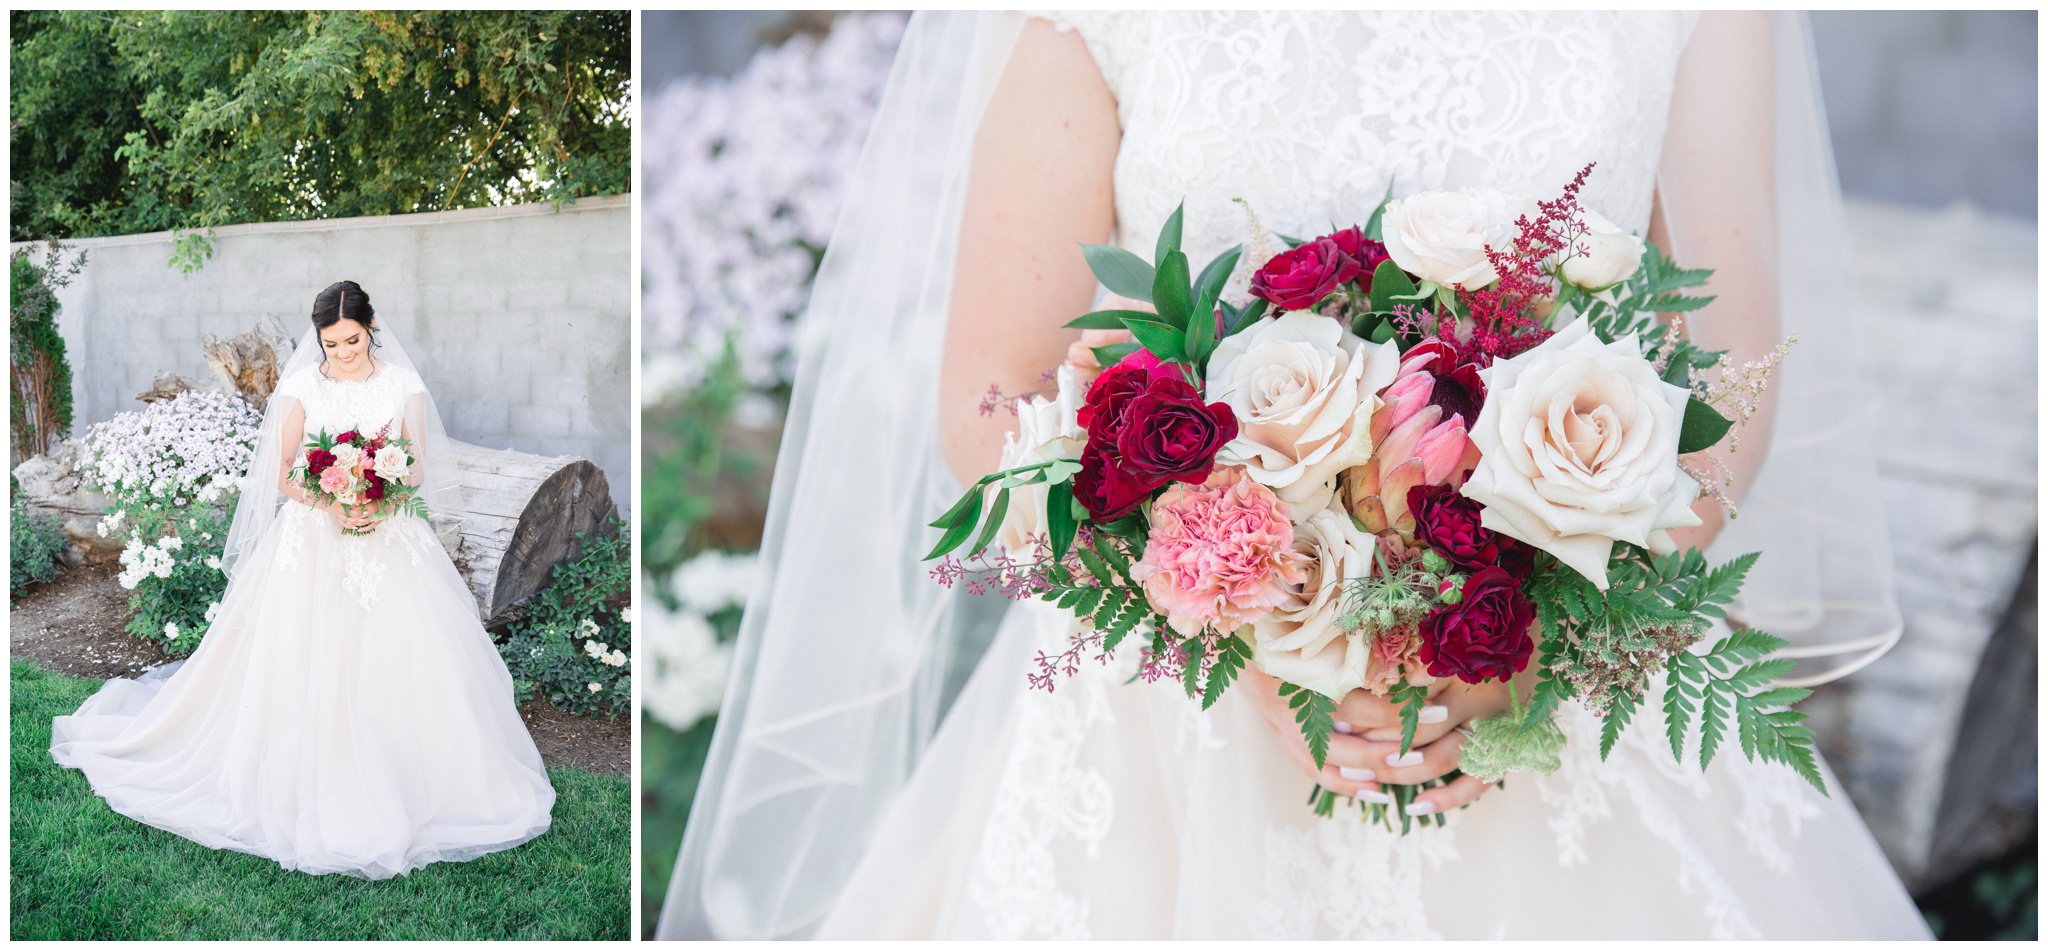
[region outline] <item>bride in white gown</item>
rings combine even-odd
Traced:
[[[439,861],[459,861],[522,844],[548,830],[555,793],[516,708],[510,675],[477,617],[475,600],[426,521],[401,513],[384,519],[315,502],[281,477],[307,436],[322,432],[401,433],[413,443],[414,475],[430,508],[446,498],[446,437],[423,382],[358,285],[341,281],[317,297],[310,329],[280,375],[226,544],[230,585],[203,641],[190,657],[130,679],[110,680],[72,716],[54,718],[51,751],[59,764],[81,770],[113,810],[207,846],[261,855],[290,870],[384,879]],[[371,527],[368,535],[344,535],[344,527]]]
[[[916,560],[962,480],[993,469],[1010,415],[974,416],[982,391],[1029,391],[1073,339],[1059,324],[1088,308],[1095,286],[1074,244],[1107,238],[1149,259],[1159,227],[1184,199],[1187,255],[1199,263],[1246,238],[1242,198],[1274,232],[1311,236],[1364,219],[1383,194],[1478,186],[1549,197],[1590,161],[1584,204],[1716,274],[1717,302],[1689,327],[1700,342],[1752,360],[1787,330],[1832,335],[1812,303],[1840,290],[1839,247],[1813,247],[1813,209],[1825,216],[1834,188],[1817,113],[1798,101],[1803,35],[1760,15],[1188,13],[966,19],[923,15],[906,40],[810,313],[829,342],[803,367],[778,469],[759,586],[748,608],[730,689],[660,925],[663,937],[1458,937],[1463,938],[1926,937],[1926,926],[1838,785],[1824,799],[1788,771],[1725,755],[1708,771],[1674,760],[1657,725],[1638,723],[1604,763],[1593,716],[1573,705],[1559,715],[1570,742],[1562,769],[1439,800],[1450,821],[1403,837],[1360,822],[1355,810],[1317,819],[1292,731],[1274,729],[1245,684],[1205,713],[1174,689],[1130,683],[1135,656],[1082,668],[1050,694],[1025,689],[1035,656],[1066,647],[1070,621],[1043,602],[1018,602],[1002,616],[936,589]],[[1854,484],[1814,497],[1820,459],[1850,479],[1870,476],[1867,449],[1834,413],[1851,363],[1818,346],[1805,372],[1786,372],[1774,425],[1731,462],[1748,497],[1739,528],[1712,523],[1683,544],[1766,553],[1742,604],[1749,622],[1793,639],[1800,658],[1841,661],[1809,683],[1866,664],[1897,636],[1880,522],[1814,518],[1870,501]],[[1455,762],[1457,712],[1428,733]]]

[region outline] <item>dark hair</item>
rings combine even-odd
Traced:
[[[370,329],[372,347],[377,345],[373,324],[375,311],[366,292],[355,281],[338,281],[316,295],[311,314],[311,320],[317,332],[332,326],[343,319],[353,320]]]

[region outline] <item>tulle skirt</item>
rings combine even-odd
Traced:
[[[1675,763],[1656,716],[1645,712],[1605,763],[1598,758],[1598,721],[1575,705],[1559,716],[1570,742],[1565,765],[1551,775],[1514,774],[1470,807],[1405,837],[1359,821],[1356,810],[1318,819],[1306,805],[1311,783],[1279,750],[1270,729],[1235,692],[1204,714],[1173,685],[1128,684],[1130,663],[1088,668],[1050,694],[1026,690],[1025,673],[1036,650],[1063,646],[1067,621],[1058,611],[1036,602],[1016,606],[821,928],[828,937],[1275,938],[1927,938],[1927,927],[1852,806],[1829,775],[1833,798],[1823,797],[1782,766],[1751,764],[1731,745],[1703,775],[1694,759]]]
[[[110,680],[71,716],[54,718],[51,752],[59,764],[80,770],[114,811],[213,848],[248,852],[310,874],[340,873],[380,880],[440,861],[461,861],[521,844],[547,831],[555,795],[531,737],[518,715],[509,674],[476,616],[473,597],[424,521],[396,516],[365,537],[347,537],[323,514],[289,501],[230,589],[201,645],[189,658],[130,679]]]

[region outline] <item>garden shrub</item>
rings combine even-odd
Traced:
[[[523,684],[522,697],[537,693],[555,706],[576,714],[614,716],[630,710],[632,637],[630,608],[630,532],[615,518],[612,533],[579,535],[580,555],[553,568],[548,586],[528,600],[526,616],[512,625],[499,649],[516,683]]]

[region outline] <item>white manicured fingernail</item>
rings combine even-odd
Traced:
[[[1375,777],[1374,771],[1364,768],[1340,767],[1338,771],[1341,777],[1347,780],[1358,782],[1374,781]]]
[[[1404,812],[1410,816],[1417,816],[1430,814],[1436,811],[1435,804],[1429,801],[1414,801],[1405,807]]]
[[[1383,805],[1391,805],[1394,799],[1390,794],[1380,791],[1362,790],[1356,793],[1356,798],[1366,802]]]
[[[1354,728],[1348,723],[1341,721],[1333,721],[1333,729],[1336,733],[1348,735],[1354,733]]]
[[[1419,712],[1418,722],[1422,724],[1432,724],[1444,722],[1448,717],[1448,707],[1439,705],[1429,705],[1423,707]]]
[[[1388,754],[1386,758],[1387,765],[1394,767],[1405,767],[1421,765],[1424,761],[1424,754],[1418,750],[1412,750],[1404,754]]]

